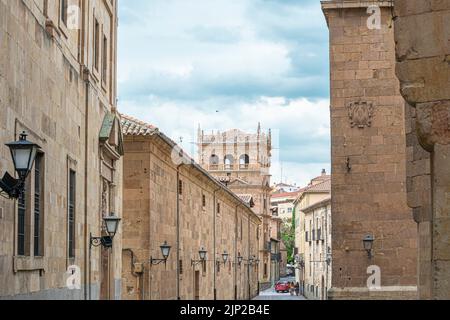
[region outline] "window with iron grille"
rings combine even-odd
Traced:
[[[75,256],[75,214],[76,192],[76,174],[74,170],[70,170],[69,177],[69,190],[68,213],[68,244],[69,258],[74,258]]]
[[[34,256],[42,256],[42,225],[43,219],[42,215],[43,211],[41,198],[43,189],[43,181],[42,177],[43,173],[43,155],[41,154],[36,156],[35,162],[35,166],[34,171],[35,175],[34,192]]]
[[[26,190],[24,190],[24,191],[20,196],[18,200],[18,240],[17,238],[18,244],[17,255],[20,256],[24,256],[25,254],[25,248],[26,228],[25,224],[26,214]]]

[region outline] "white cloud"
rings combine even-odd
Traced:
[[[203,128],[224,130],[234,128],[255,131],[259,121],[266,129],[270,128],[280,136],[280,155],[286,175],[291,180],[304,183],[316,175],[330,162],[328,81],[327,58],[327,28],[318,1],[257,0],[132,0],[120,1],[119,54],[119,105],[120,111],[154,124],[177,142],[183,137],[183,147],[192,153],[199,123]],[[280,180],[279,162],[274,161],[274,180]]]

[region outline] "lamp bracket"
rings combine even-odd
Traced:
[[[113,240],[111,236],[93,237],[91,234],[90,239],[90,247],[97,247],[101,246],[105,248],[111,248],[113,243]]]
[[[191,260],[191,266],[193,266],[193,267],[203,263],[205,260]]]
[[[24,183],[22,180],[16,179],[13,177],[7,172],[6,172],[3,177],[0,181],[0,190],[1,188],[0,194],[4,197],[10,199],[17,199],[23,194],[24,190]]]
[[[163,264],[161,263],[167,264],[167,259],[155,259],[152,257],[151,256],[150,263],[152,265],[156,265]]]

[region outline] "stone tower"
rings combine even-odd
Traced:
[[[259,267],[260,281],[263,284],[270,281],[270,267],[271,263],[270,248],[270,229],[272,217],[270,207],[271,177],[270,173],[272,146],[272,135],[270,129],[268,133],[261,131],[261,125],[259,124],[256,133],[247,133],[236,129],[223,132],[213,131],[207,135],[199,126],[198,133],[198,160],[201,166],[217,179],[226,185],[230,190],[243,197],[252,197],[255,205],[253,209],[263,222],[261,226],[259,239],[260,243],[259,253],[260,261]]]
[[[331,299],[362,299],[417,298],[417,229],[411,209],[407,207],[405,120],[405,102],[400,94],[400,86],[395,74],[395,48],[391,1],[334,0],[321,2],[330,31],[331,94],[332,176],[332,199],[333,221],[332,230],[333,254],[332,288],[329,295]],[[370,267],[374,265],[381,277],[381,288],[369,290],[368,282]],[[364,249],[363,240],[368,234],[374,238],[371,255]]]

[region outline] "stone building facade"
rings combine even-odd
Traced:
[[[296,219],[295,225],[296,269],[296,280],[300,285],[301,291],[306,298],[310,299],[315,299],[326,300],[328,297],[328,291],[331,287],[331,262],[330,258],[332,246],[331,235],[332,216],[331,215],[331,177],[324,173],[320,177],[314,178],[307,187],[303,188],[294,203],[294,207]]]
[[[80,1],[76,0],[60,1],[10,0],[0,2],[0,174],[15,173],[6,143],[17,140],[20,133],[26,130],[29,139],[42,147],[34,167],[28,179],[24,196],[17,201],[0,197],[0,299],[113,299],[121,297],[121,243],[120,228],[112,250],[94,248],[89,250],[89,233],[99,237],[102,231],[102,216],[114,213],[120,217],[122,204],[121,163],[122,144],[120,125],[116,111],[116,66],[117,10],[116,1]],[[75,285],[80,287],[71,290],[67,287],[68,271],[74,272]]]
[[[272,136],[270,130],[267,134],[261,130],[262,126],[258,125],[257,133],[252,134],[243,132],[239,130],[231,130],[224,132],[214,132],[207,134],[199,128],[198,135],[198,152],[199,164],[213,176],[226,185],[236,194],[249,195],[254,199],[255,205],[253,209],[262,220],[260,241],[259,264],[260,287],[263,289],[271,285],[271,238],[272,216],[270,208],[271,187],[270,174],[272,147]]]
[[[400,80],[400,92],[408,103],[406,108],[407,148],[407,169],[408,205],[413,208],[414,218],[418,225],[419,253],[419,298],[424,299],[450,299],[450,245],[449,241],[450,223],[448,198],[450,183],[449,173],[450,137],[449,121],[450,107],[450,1],[423,1],[395,0],[395,33],[397,65],[397,75]]]
[[[261,219],[252,211],[253,197],[236,195],[181,151],[172,140],[168,138],[155,127],[130,117],[123,116],[124,144],[124,199],[123,264],[123,300],[220,300],[251,299],[258,294],[258,267],[256,263],[259,250],[259,230]],[[166,264],[151,265],[151,258],[161,259],[160,246],[166,241],[172,248]],[[203,248],[208,252],[205,262],[200,262],[199,251]],[[229,256],[225,264],[222,255],[226,252]],[[239,255],[244,259],[239,263]]]
[[[334,0],[321,2],[330,31],[332,166],[333,250],[332,255],[333,263],[332,288],[329,293],[329,299],[366,299],[417,298],[417,227],[414,222],[411,209],[407,207],[405,116],[405,102],[400,93],[400,86],[395,74],[395,48],[391,1]],[[367,283],[368,277],[368,267],[374,265],[381,268],[381,290],[369,290]],[[362,240],[368,235],[374,236],[373,257],[369,258],[364,249]]]

